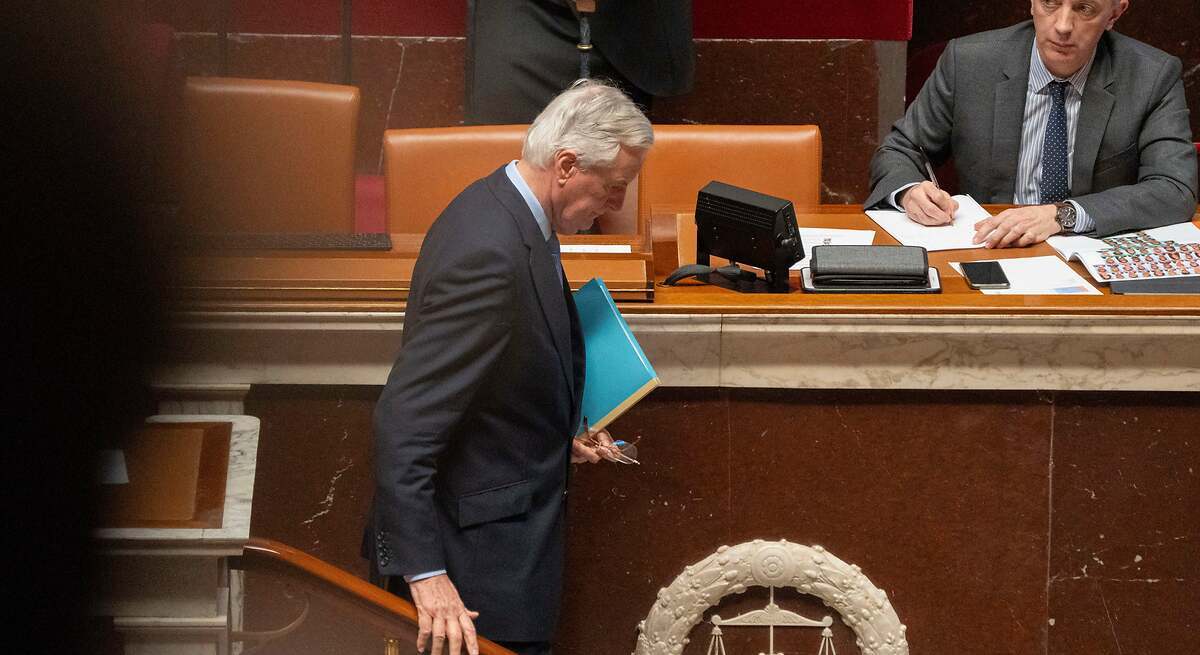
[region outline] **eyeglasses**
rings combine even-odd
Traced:
[[[637,445],[641,439],[640,435],[634,438],[632,442],[621,440],[614,440],[611,445],[602,443],[593,436],[585,416],[583,423],[583,437],[579,437],[582,443],[600,452],[602,457],[616,463],[641,465],[637,458]],[[617,453],[612,455],[612,448],[616,449]]]

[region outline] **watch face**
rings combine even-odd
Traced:
[[[1056,214],[1056,220],[1066,231],[1074,228],[1076,221],[1076,214],[1075,209],[1071,204],[1063,203],[1057,207]]]

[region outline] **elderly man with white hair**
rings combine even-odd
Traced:
[[[1021,205],[975,224],[975,241],[990,247],[1029,247],[1059,233],[1103,236],[1190,220],[1197,203],[1197,168],[1179,59],[1112,30],[1129,6],[1129,0],[1030,0],[1032,21],[951,41],[917,98],[881,145],[871,162],[871,190],[866,207],[899,207],[915,222],[932,226],[949,223],[958,203],[925,174],[926,163],[953,158],[961,189],[980,202]]]
[[[375,410],[375,496],[364,540],[364,554],[371,559],[373,577],[395,592],[411,597],[419,613],[418,649],[439,653],[478,652],[476,632],[521,653],[548,653],[558,620],[564,562],[566,501],[570,462],[594,462],[619,456],[607,432],[576,436],[584,378],[584,351],[578,317],[559,259],[558,234],[585,230],[600,214],[620,208],[654,138],[650,122],[618,88],[582,79],[551,101],[529,128],[521,157],[469,186],[451,202],[428,231],[414,271],[404,324],[403,345]]]

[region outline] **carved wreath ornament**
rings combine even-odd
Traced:
[[[825,605],[837,612],[856,635],[856,644],[863,655],[907,655],[906,627],[900,622],[885,592],[874,586],[857,565],[849,565],[817,545],[810,547],[787,542],[755,540],[734,546],[721,546],[714,554],[688,567],[667,587],[660,590],[655,603],[647,616],[638,626],[639,634],[634,655],[679,655],[689,640],[688,635],[701,620],[706,610],[718,604],[724,596],[743,592],[749,587],[789,587],[821,599]]]

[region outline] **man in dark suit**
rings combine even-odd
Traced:
[[[902,120],[898,121],[871,161],[871,187],[866,208],[897,207],[918,223],[936,225],[950,222],[958,203],[925,176],[923,147],[935,164],[952,155],[962,190],[981,202],[1023,205],[977,223],[975,241],[990,247],[1029,246],[1061,232],[1099,236],[1187,221],[1197,207],[1197,168],[1179,59],[1110,30],[1129,5],[1128,0],[1031,0],[1032,21],[951,41],[934,71]]]
[[[470,124],[528,123],[555,94],[582,75],[579,45],[585,41],[589,77],[615,80],[641,107],[650,107],[652,97],[680,95],[692,90],[694,67],[691,0],[468,0],[466,82],[466,121]],[[591,31],[588,38],[582,34],[582,15]]]
[[[427,233],[414,272],[405,316],[403,345],[375,411],[375,499],[364,545],[375,575],[387,578],[397,593],[410,591],[421,621],[417,647],[457,653],[461,642],[476,654],[475,631],[522,653],[547,653],[558,619],[564,557],[564,512],[570,463],[617,456],[607,432],[593,435],[603,445],[591,447],[575,436],[584,379],[582,338],[573,300],[558,258],[558,232],[572,234],[589,226],[600,213],[618,209],[654,138],[650,123],[625,95],[613,87],[583,79],[553,100],[530,126],[521,157],[468,187],[446,208]]]

